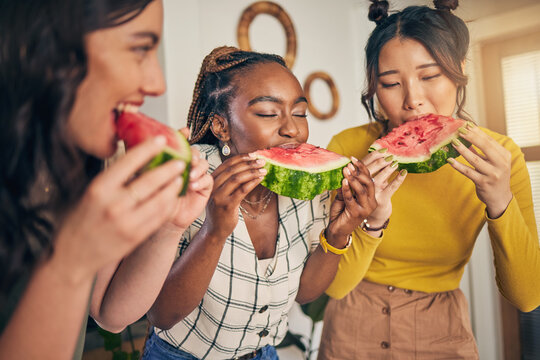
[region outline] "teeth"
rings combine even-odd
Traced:
[[[131,104],[121,103],[117,105],[116,110],[118,110],[120,112],[126,112],[137,113],[139,109],[139,107],[135,105]]]

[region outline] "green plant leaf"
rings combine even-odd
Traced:
[[[302,352],[306,352],[306,348],[302,340],[302,335],[292,333],[288,330],[284,338],[281,343],[276,346],[276,348],[282,348],[287,347],[293,345],[297,346]]]
[[[121,334],[117,334],[109,332],[101,328],[98,328],[98,332],[102,337],[104,340],[104,349],[108,351],[113,351],[121,348],[121,344],[122,340],[121,338]]]
[[[303,313],[310,317],[313,322],[315,323],[323,320],[325,308],[329,300],[329,296],[323,293],[321,296],[312,302],[305,304],[301,305],[301,310],[302,308]]]

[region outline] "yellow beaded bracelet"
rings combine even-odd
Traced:
[[[323,229],[320,234],[319,238],[320,244],[325,253],[329,251],[334,254],[339,255],[341,255],[345,253],[349,248],[352,242],[352,236],[353,235],[349,234],[347,239],[347,243],[343,249],[339,249],[334,247],[328,243],[324,233],[326,229]]]

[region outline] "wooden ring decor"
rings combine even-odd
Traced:
[[[336,114],[339,107],[339,94],[336,87],[334,82],[330,76],[326,72],[318,71],[320,72],[315,72],[309,75],[305,81],[304,85],[304,89],[305,95],[308,101],[308,109],[310,113],[314,116],[319,119],[324,120],[328,119],[332,117]],[[326,113],[321,113],[313,104],[310,97],[310,89],[311,83],[316,79],[320,79],[327,83],[329,87],[332,97],[332,105],[330,111]]]
[[[237,29],[237,38],[240,50],[251,51],[251,48],[249,40],[249,28],[251,23],[256,16],[260,14],[267,14],[276,18],[281,24],[285,30],[287,43],[286,52],[284,59],[288,68],[291,69],[295,61],[296,51],[296,33],[291,19],[283,8],[277,4],[269,1],[260,1],[252,4],[244,10],[240,18]]]

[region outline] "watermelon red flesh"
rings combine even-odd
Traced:
[[[310,144],[296,144],[256,151],[256,156],[266,161],[265,167],[268,171],[261,184],[277,194],[298,199],[311,200],[317,195],[325,191],[340,188],[343,177],[342,170],[350,161],[348,158],[332,152]]]
[[[186,168],[183,174],[183,187],[180,193],[182,196],[187,190],[191,161],[191,149],[189,143],[181,133],[150,117],[139,112],[134,112],[124,111],[119,114],[116,124],[117,135],[119,139],[123,140],[128,150],[136,145],[156,136],[161,135],[165,137],[167,145],[163,151],[152,159],[146,166],[144,170],[149,170],[158,166],[171,159],[178,159],[185,162]]]
[[[462,120],[435,114],[429,114],[418,117],[414,120],[406,122],[395,128],[388,134],[384,137],[375,141],[370,148],[370,152],[384,148],[388,149],[388,155],[393,155],[394,160],[398,161],[398,165],[399,169],[405,169],[411,173],[426,173],[435,171],[442,166],[447,163],[447,159],[451,157],[456,157],[460,155],[451,144],[452,140],[458,138],[468,146],[469,144],[463,139],[459,138],[459,129],[465,126],[466,122]]]

